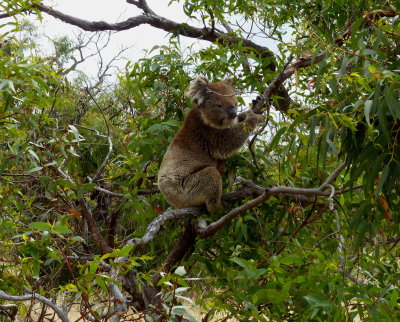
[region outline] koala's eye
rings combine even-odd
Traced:
[[[222,108],[222,104],[216,104],[215,106],[219,108]]]

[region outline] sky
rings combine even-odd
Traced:
[[[112,23],[125,20],[130,17],[134,16],[141,15],[142,11],[135,6],[127,3],[123,0],[48,0],[43,3],[67,14],[90,21],[98,21],[102,20]],[[111,59],[123,47],[131,47],[123,55],[134,61],[143,57],[145,51],[150,49],[157,45],[167,44],[169,37],[167,32],[146,25],[142,25],[133,29],[118,32],[113,34],[110,42],[103,52],[105,59]],[[46,14],[43,14],[43,23],[37,22],[42,32],[51,38],[67,35],[73,39],[77,35],[83,31],[79,28],[65,23]],[[188,18],[184,13],[181,5],[175,2],[168,6],[169,0],[147,0],[148,4],[157,14],[178,22],[188,22]],[[93,58],[82,64],[79,68],[84,70],[87,74],[94,74],[97,69],[96,59]],[[180,40],[184,47],[191,45],[195,40],[186,38]],[[119,68],[127,62],[121,61]],[[90,36],[91,32],[85,32]]]

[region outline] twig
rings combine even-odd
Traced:
[[[110,130],[109,125],[102,109],[95,98],[93,96],[89,88],[86,88],[86,91],[97,107],[102,115],[105,124],[107,129],[107,134],[109,138],[110,136]]]
[[[88,225],[94,239],[97,245],[101,250],[103,254],[108,253],[112,251],[112,248],[106,243],[98,229],[92,215],[90,208],[83,197],[78,201],[83,211],[82,213]],[[72,178],[70,177],[65,173],[58,167],[53,166],[52,168],[55,168],[62,177],[75,186],[77,186],[76,185]]]
[[[3,315],[6,315],[10,320],[15,321],[15,318],[18,312],[18,306],[14,304],[1,304],[0,307],[0,313],[3,313]]]
[[[106,156],[96,174],[90,179],[90,183],[95,183],[99,178],[103,172],[113,152],[113,144],[110,135],[110,129],[106,118],[103,112],[103,111],[97,102],[97,101],[92,95],[89,89],[90,88],[86,88],[86,91],[100,111],[103,117],[107,130],[107,137],[109,146],[109,150]]]
[[[26,301],[36,299],[45,304],[51,307],[57,314],[60,319],[64,322],[68,322],[70,321],[66,313],[60,308],[50,300],[45,297],[34,292],[25,287],[25,291],[31,294],[27,295],[19,296],[16,296],[10,295],[0,290],[0,299],[10,301]]]
[[[103,188],[97,186],[93,189],[96,190],[111,196],[122,198],[124,197],[124,194],[118,193],[113,192]],[[136,195],[150,195],[155,194],[161,192],[157,189],[153,189],[155,190],[141,190],[137,191]]]
[[[109,145],[109,150],[103,162],[95,175],[90,179],[90,183],[95,183],[99,178],[103,172],[113,152],[113,144],[110,136],[107,137]]]

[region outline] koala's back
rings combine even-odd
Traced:
[[[221,191],[211,191],[217,187],[221,187],[221,179],[217,169],[219,161],[211,156],[211,143],[207,134],[207,126],[204,125],[196,109],[192,109],[186,117],[183,128],[177,133],[164,156],[158,175],[158,184],[159,188],[169,203],[175,208],[182,208],[190,206],[198,206],[204,204],[206,199],[212,194],[219,198]]]
[[[180,131],[175,136],[164,156],[159,172],[159,178],[168,177],[179,181],[180,178],[199,169],[211,166],[217,166],[218,160],[212,156],[212,152],[214,145],[210,138],[209,127],[204,125],[197,110],[193,108],[188,114],[185,120],[184,125]]]

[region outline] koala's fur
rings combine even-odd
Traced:
[[[158,186],[167,201],[176,209],[205,204],[209,212],[225,208],[221,201],[222,187],[221,174],[224,170],[225,160],[239,149],[246,141],[250,133],[263,119],[262,115],[257,115],[252,112],[247,112],[236,115],[236,108],[237,103],[231,78],[222,81],[213,83],[203,77],[199,77],[189,86],[188,95],[196,105],[188,114],[180,131],[176,134],[165,155],[158,174]]]

